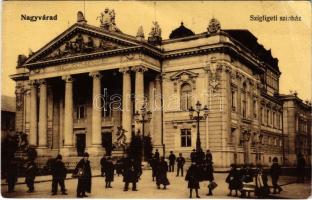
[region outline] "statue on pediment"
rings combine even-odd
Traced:
[[[154,45],[158,45],[161,44],[162,39],[161,36],[161,29],[157,21],[154,21],[153,24],[153,26],[150,33],[149,32],[148,42]]]
[[[27,60],[27,56],[23,55],[25,54],[22,54],[18,55],[17,65],[20,66]]]
[[[221,30],[221,26],[219,21],[217,19],[213,18],[212,18],[209,23],[207,30],[208,34],[212,34],[217,33]]]
[[[115,12],[114,10],[110,10],[107,8],[105,8],[104,12],[102,12],[100,16],[97,17],[97,19],[100,19],[100,23],[101,23],[100,27],[108,31],[118,32],[122,32],[117,28],[115,21]]]
[[[88,23],[87,22],[85,18],[83,13],[81,12],[83,11],[78,11],[77,16],[77,23],[82,24]]]
[[[140,39],[144,39],[144,33],[143,28],[141,25],[138,29],[137,33],[136,38]]]

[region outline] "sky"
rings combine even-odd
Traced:
[[[28,55],[30,49],[36,51],[60,34],[70,26],[76,22],[77,13],[79,10],[84,11],[88,24],[99,26],[100,22],[96,18],[107,7],[116,11],[116,23],[122,32],[135,36],[140,25],[142,25],[146,37],[151,29],[152,21],[157,20],[162,30],[162,39],[167,39],[172,30],[180,26],[182,20],[185,26],[197,33],[206,32],[209,21],[213,16],[221,22],[221,29],[248,29],[258,38],[258,42],[264,45],[265,49],[271,49],[273,56],[279,59],[279,66],[282,73],[280,79],[280,93],[288,94],[290,90],[296,90],[301,99],[311,99],[312,82],[311,76],[311,6],[308,1],[291,2],[293,1],[281,2],[256,1],[244,2],[234,1],[230,2],[214,1],[184,1],[180,2],[174,1],[84,1],[3,1],[2,6],[2,37],[1,80],[1,91],[3,95],[14,95],[15,89],[15,83],[8,76],[16,72],[17,55],[22,54]],[[251,15],[284,16],[296,16],[301,17],[301,21],[282,21],[262,22],[249,20]],[[21,15],[25,14],[29,16],[36,15],[57,15],[57,21],[39,21],[33,22],[21,20]]]

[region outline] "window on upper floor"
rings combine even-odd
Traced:
[[[236,103],[236,99],[237,97],[236,92],[237,91],[233,90],[231,92],[231,99],[232,111],[236,111],[236,105],[237,107]]]
[[[79,105],[77,106],[76,115],[76,119],[81,119],[85,118],[86,114],[86,109],[85,105]]]
[[[180,134],[181,140],[181,147],[191,147],[192,145],[191,129],[181,129],[181,136]]]
[[[186,83],[184,83],[181,87],[181,110],[184,110],[185,111],[190,109],[192,105],[192,89],[190,84]]]
[[[253,101],[253,114],[254,118],[257,118],[258,108],[257,104],[257,100],[255,98]]]
[[[266,116],[266,125],[269,125],[270,119],[269,121],[270,115],[270,111],[271,110],[267,109]]]
[[[247,114],[247,86],[245,81],[243,84],[242,99],[242,114],[243,118],[246,118]]]

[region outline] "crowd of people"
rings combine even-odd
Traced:
[[[228,185],[229,192],[228,197],[233,195],[243,197],[250,196],[250,192],[254,192],[259,198],[264,198],[268,197],[270,190],[268,184],[268,176],[270,174],[273,188],[273,193],[279,193],[283,190],[278,183],[279,177],[281,174],[281,167],[278,163],[278,159],[275,157],[272,165],[269,171],[263,169],[259,163],[254,169],[252,165],[246,164],[240,167],[233,163],[225,181]],[[142,161],[134,158],[125,154],[114,163],[110,156],[103,156],[100,161],[101,169],[101,176],[105,177],[105,189],[112,188],[112,183],[114,180],[115,170],[117,175],[123,175],[124,191],[128,191],[130,183],[133,191],[137,191],[137,184],[142,174]],[[199,194],[200,182],[204,181],[208,181],[207,196],[213,195],[213,191],[218,185],[215,181],[214,177],[213,158],[209,150],[205,153],[201,150],[193,150],[190,155],[190,159],[191,163],[186,172],[185,178],[189,189],[189,198],[191,198],[195,189],[196,198],[200,198]],[[186,160],[180,152],[177,158],[172,150],[167,159],[159,154],[157,149],[148,162],[152,170],[151,182],[156,182],[156,188],[166,190],[170,182],[166,173],[174,173],[176,164],[176,177],[180,176],[184,177],[184,167]],[[92,176],[89,158],[89,154],[85,152],[82,159],[77,164],[73,172],[73,177],[78,178],[77,190],[77,198],[87,197],[86,193],[91,193],[91,184]],[[52,185],[52,195],[56,195],[58,190],[58,185],[60,185],[61,193],[67,196],[67,191],[65,186],[65,182],[67,171],[61,155],[57,155],[51,165]],[[24,166],[26,170],[25,175],[25,182],[28,188],[27,192],[31,193],[35,191],[34,183],[38,169],[33,159],[30,159]],[[8,185],[8,192],[13,192],[17,177],[16,163],[13,159],[10,163],[7,179]],[[303,182],[305,162],[303,156],[298,156],[297,169],[302,171],[298,173],[298,182]],[[166,162],[168,158],[169,164]]]

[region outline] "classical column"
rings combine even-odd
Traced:
[[[39,147],[46,148],[47,146],[47,88],[46,81],[43,79],[39,81],[40,94],[39,111]]]
[[[135,71],[135,112],[138,111],[140,112],[140,110],[144,104],[145,103],[144,92],[144,78],[143,73],[148,69],[142,66],[135,66],[137,67],[133,67],[132,70]],[[135,129],[136,133],[140,128],[140,131],[142,131],[142,124],[135,123]]]
[[[154,131],[154,136],[153,140],[155,145],[157,146],[161,146],[162,144],[162,103],[161,84],[161,79],[160,75],[157,75],[155,79],[155,94],[154,92],[155,98],[155,102],[154,106],[153,119],[154,125],[153,123]]]
[[[64,134],[63,132],[64,147],[73,146],[73,78],[69,75],[67,76],[63,76],[62,78],[65,82],[65,99],[64,118]]]
[[[38,118],[37,113],[37,89],[36,82],[34,81],[30,81],[30,118],[30,128],[29,141],[30,145],[37,145],[37,127],[38,129],[37,122]]]
[[[101,76],[100,72],[92,72],[89,74],[93,79],[93,86],[92,105],[92,133],[91,140],[92,146],[101,146],[102,141],[101,136],[101,126],[102,128],[101,121],[101,95]]]
[[[119,72],[123,73],[123,79],[122,98],[122,126],[127,132],[125,133],[127,138],[127,142],[129,142],[131,141],[132,129],[132,124],[131,105],[131,80],[130,71],[128,67],[124,68],[120,68],[119,71]]]
[[[153,118],[154,113],[155,95],[155,86],[154,81],[151,80],[149,83],[149,108],[148,108],[152,113],[152,117],[150,123],[148,124],[149,126],[149,133],[152,139],[154,139],[154,116]]]

